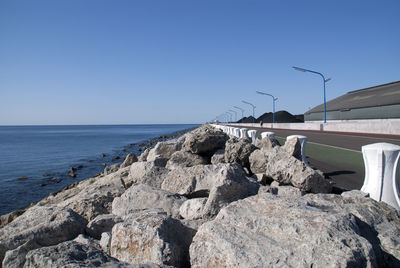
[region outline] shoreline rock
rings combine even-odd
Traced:
[[[372,200],[360,191],[349,191],[339,195],[331,193],[331,185],[318,170],[312,170],[298,159],[298,140],[283,147],[271,140],[256,140],[255,146],[247,140],[231,137],[208,125],[203,125],[177,139],[159,142],[152,148],[147,148],[140,157],[129,153],[123,162],[105,168],[102,174],[73,184],[47,197],[24,211],[17,211],[0,220],[5,224],[0,230],[0,256],[3,261],[3,267],[22,267],[26,266],[61,267],[66,264],[82,266],[143,267],[251,267],[280,266],[335,267],[340,266],[395,267],[400,265],[400,214],[388,205]]]

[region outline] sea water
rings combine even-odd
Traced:
[[[139,145],[157,137],[197,126],[198,125],[175,124],[155,125],[100,125],[58,126],[0,126],[0,215],[25,207],[70,184],[85,178],[91,177],[104,170],[104,164],[110,165],[122,161],[127,152],[132,152],[139,155],[141,146]],[[81,166],[75,173],[77,177],[73,178],[68,175],[70,168]],[[119,155],[120,161],[111,160]]]

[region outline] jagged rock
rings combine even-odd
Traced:
[[[288,140],[287,139],[284,145],[281,149],[284,150],[290,155],[294,157],[299,160],[302,160],[301,149],[301,144],[298,138],[292,138]]]
[[[128,153],[125,158],[125,159],[121,165],[120,167],[122,168],[127,167],[138,161],[138,159],[136,155],[132,153]]]
[[[203,165],[208,164],[207,158],[188,152],[182,151],[178,151],[174,153],[173,153],[168,161],[166,165],[166,168],[170,169],[174,169],[178,167],[191,167],[197,165]]]
[[[203,210],[203,217],[206,216],[211,217],[217,215],[221,208],[227,205],[232,202],[252,195],[257,194],[259,188],[259,184],[253,182],[248,179],[243,171],[240,166],[236,163],[235,163],[225,169],[222,169],[219,176],[217,176],[212,187],[208,198]]]
[[[281,184],[290,184],[302,190],[303,191],[315,193],[326,193],[331,191],[332,187],[329,181],[325,179],[323,173],[317,170],[314,170],[306,165],[301,161],[290,155],[285,150],[281,150],[280,147],[275,147],[268,150],[266,149],[256,150],[249,156],[250,166],[253,173],[265,173],[267,177],[271,178]]]
[[[100,239],[103,232],[110,232],[113,226],[117,223],[122,221],[123,220],[119,217],[113,214],[104,214],[98,216],[89,222],[87,226],[86,231],[89,235],[97,239]]]
[[[74,239],[72,241],[85,245],[95,247],[98,249],[101,249],[99,242],[100,241],[91,237],[80,234]]]
[[[103,174],[106,175],[113,173],[119,170],[121,166],[121,163],[119,163],[109,166],[105,167],[104,170]]]
[[[169,170],[163,167],[157,166],[155,162],[151,162],[147,161],[148,162],[137,162],[132,164],[130,168],[129,181],[133,184],[147,184],[154,187],[160,188],[163,181],[169,171]]]
[[[59,268],[68,267],[132,267],[131,265],[119,261],[109,256],[102,251],[92,246],[79,243],[75,241],[67,241],[54,246],[40,248],[31,251],[27,254],[26,259],[25,267],[33,267],[50,268],[61,267]]]
[[[203,125],[195,130],[186,134],[184,144],[183,142],[182,150],[191,152],[195,154],[213,154],[215,151],[224,147],[225,143],[229,138],[226,134],[219,130],[207,125]]]
[[[111,255],[119,260],[134,264],[137,263],[145,263],[150,262],[159,265],[171,265],[177,267],[187,267],[189,263],[188,254],[188,250],[192,237],[192,233],[178,220],[172,218],[160,211],[148,210],[128,215],[124,218],[124,222],[118,223],[113,227],[112,232],[111,247],[110,249]]]
[[[138,161],[147,161],[147,158],[150,151],[150,148],[148,148],[138,157]]]
[[[228,163],[230,164],[206,165],[201,165],[188,168],[183,168],[172,170],[165,179],[162,185],[162,189],[173,192],[193,198],[198,197],[209,197],[203,211],[204,216],[212,216],[216,214],[222,206],[241,198],[257,193],[258,189],[258,185],[256,183],[249,181],[239,164],[235,163]]]
[[[214,220],[201,225],[190,247],[190,258],[192,267],[332,267],[375,267],[378,263],[372,245],[361,233],[361,225],[355,216],[339,207],[330,205],[306,197],[313,196],[319,196],[323,200],[327,195],[314,195],[310,194],[302,197],[283,196],[266,193],[263,193],[235,202],[222,209]]]
[[[260,173],[256,174],[253,174],[251,177],[260,184],[263,185],[271,184],[274,181],[271,178],[267,177],[265,173]]]
[[[173,153],[177,151],[179,147],[178,146],[176,142],[177,141],[168,141],[164,142],[158,142],[154,148],[150,150],[150,151],[147,157],[147,161],[154,161],[158,158],[170,158]]]
[[[225,163],[225,156],[224,158],[225,151],[224,149],[221,149],[217,150],[211,158],[211,164],[216,165],[214,164]]]
[[[271,182],[270,186],[272,187],[276,187],[280,186],[280,183],[278,181],[275,181]]]
[[[185,201],[181,206],[179,211],[181,217],[188,220],[192,220],[201,218],[203,215],[203,210],[207,202],[207,198],[193,198],[195,199],[190,199]]]
[[[105,232],[101,234],[100,245],[101,248],[105,253],[110,254],[111,239],[112,237],[111,232]]]
[[[256,139],[255,146],[261,149],[269,149],[280,145],[279,141],[273,138],[266,137],[262,139]]]
[[[111,213],[111,205],[114,198],[121,195],[131,183],[128,178],[129,167],[121,169],[114,173],[105,176],[90,178],[69,187],[57,193],[53,197],[49,197],[39,202],[40,205],[51,204],[56,204],[57,206],[70,208],[90,221],[99,215]]]
[[[6,225],[11,222],[16,218],[21,215],[26,211],[26,209],[22,209],[20,210],[16,210],[6,214],[0,216],[0,228]]]
[[[234,137],[233,137],[226,142],[225,147],[224,159],[226,163],[231,163],[235,162],[240,164],[243,167],[249,168],[250,167],[249,158],[250,154],[255,150],[256,150],[256,147],[252,144],[250,139],[238,139]]]
[[[84,231],[87,221],[76,213],[69,209],[52,206],[34,206],[29,209],[23,214],[7,225],[0,229],[0,259],[2,262],[7,251],[17,250],[16,251],[8,253],[3,262],[10,264],[17,262],[23,265],[23,261],[25,254],[30,250],[42,246],[48,246],[72,239]]]
[[[133,212],[149,209],[161,209],[169,215],[173,217],[179,217],[179,209],[182,204],[186,199],[186,198],[170,192],[168,192],[148,185],[142,184],[131,186],[124,194],[119,197],[115,198],[112,205],[112,213],[116,215],[121,216],[127,215]]]
[[[268,156],[265,149],[260,149],[262,150],[256,150],[251,153],[249,157],[250,169],[253,172],[251,173],[258,174],[265,173],[267,166]]]
[[[271,186],[268,191],[273,194],[275,195],[284,196],[290,196],[294,198],[295,197],[300,197],[306,194],[305,192],[295,187],[289,186]]]

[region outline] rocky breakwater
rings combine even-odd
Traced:
[[[323,177],[322,173],[303,164],[299,158],[299,143],[295,139],[282,146],[275,140],[264,139],[252,144],[250,140],[231,137],[207,124],[177,139],[158,143],[154,148],[147,150],[140,156],[129,155],[123,164],[107,169],[103,174],[72,185],[46,198],[30,208],[0,229],[0,257],[4,267],[190,267],[400,267],[400,221],[398,212],[386,204],[376,202],[359,191],[345,192],[341,195],[331,194],[331,183]]]

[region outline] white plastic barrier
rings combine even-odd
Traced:
[[[247,132],[249,137],[250,137],[253,143],[255,143],[257,137],[258,131],[256,130],[248,130]]]
[[[370,197],[376,200],[385,202],[400,211],[400,193],[399,189],[400,179],[399,161],[400,155],[400,146],[387,143],[376,143],[371,145],[362,146],[362,150],[365,167],[365,177],[363,186],[362,186],[361,191],[369,193]]]
[[[240,131],[240,138],[246,138],[250,137],[248,135],[248,129],[246,128],[241,128]]]
[[[262,131],[261,136],[262,139],[266,137],[273,138],[275,137],[275,133],[273,132],[263,132]]]
[[[310,165],[309,164],[306,158],[305,151],[306,144],[307,140],[307,138],[306,136],[298,135],[290,135],[292,136],[287,136],[286,141],[290,140],[288,139],[298,138],[301,145],[301,154],[302,160],[306,165]]]
[[[240,138],[240,128],[234,128],[234,136],[238,138]]]

